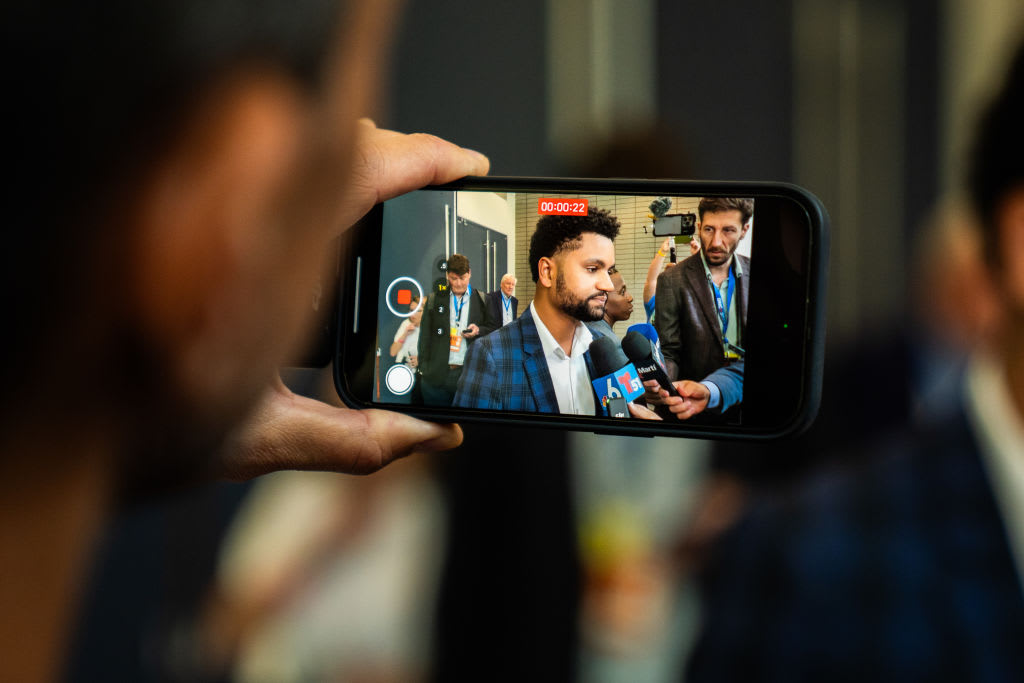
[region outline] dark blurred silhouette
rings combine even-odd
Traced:
[[[240,480],[287,468],[369,473],[408,453],[449,449],[462,440],[457,426],[431,424],[393,413],[342,409],[295,395],[282,384],[277,369],[306,345],[320,267],[332,239],[379,201],[433,183],[488,172],[487,158],[438,139],[384,131],[362,117],[375,109],[379,69],[395,9],[390,2],[201,0],[99,3],[51,2],[14,6],[4,21],[3,68],[11,98],[9,166],[2,268],[4,382],[0,387],[0,550],[3,579],[0,583],[0,677],[12,680],[52,680],[60,669],[82,579],[100,533],[121,502],[151,500],[155,493],[214,476]],[[210,517],[209,543],[219,534],[219,505],[199,502],[181,524],[169,524],[166,548],[183,548],[196,518]],[[177,596],[194,592],[193,572],[202,574],[206,555],[171,586]]]
[[[911,411],[915,364],[927,351],[928,336],[941,336],[922,324],[879,356],[879,365],[842,387],[805,443],[834,455],[832,466],[753,501],[748,513],[715,549],[706,572],[706,628],[691,662],[688,681],[942,680],[1005,681],[1024,679],[1024,652],[1018,643],[1024,624],[1021,572],[1024,548],[1024,476],[1024,251],[1016,247],[1024,237],[1024,45],[1020,46],[1004,88],[981,120],[971,162],[969,182],[979,229],[962,233],[978,245],[974,259],[963,249],[947,260],[949,276],[970,274],[969,291],[997,308],[989,313],[953,307],[966,334],[943,334],[965,346],[979,340],[957,389],[914,415]],[[948,308],[938,324],[950,325]],[[877,429],[891,427],[879,438]]]

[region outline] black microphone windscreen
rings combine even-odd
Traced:
[[[626,333],[622,341],[622,350],[631,362],[637,365],[641,364],[648,360],[653,356],[651,343],[649,339],[639,332],[634,330]]]
[[[607,335],[594,340],[589,347],[593,367],[598,377],[614,373],[629,363],[624,353],[615,342]]]

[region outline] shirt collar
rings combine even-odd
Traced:
[[[966,404],[968,416],[976,436],[996,499],[1006,525],[1009,544],[1015,559],[1019,577],[1024,581],[1024,423],[1015,409],[1004,374],[995,359],[981,352],[976,352],[968,365],[966,379]]]
[[[564,351],[545,325],[536,311],[533,300],[531,301],[530,312],[536,324],[539,338],[546,357],[553,357],[563,361],[567,357]],[[577,321],[573,342],[571,357],[575,358],[583,355],[588,349],[593,340],[593,335],[583,322]]]

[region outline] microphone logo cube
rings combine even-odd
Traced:
[[[605,396],[612,398],[618,398],[623,397],[617,386],[610,377],[606,381],[606,385]]]
[[[631,373],[627,370],[616,377],[617,382],[631,394],[635,392],[642,392],[643,390],[642,383],[638,377],[633,377]]]

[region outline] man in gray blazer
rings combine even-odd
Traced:
[[[701,378],[728,364],[741,360],[746,328],[750,259],[735,253],[740,242],[748,232],[753,211],[753,199],[740,198],[704,197],[698,205],[699,222],[697,227],[702,246],[701,251],[658,276],[656,292],[656,325],[670,378],[674,380]]]

